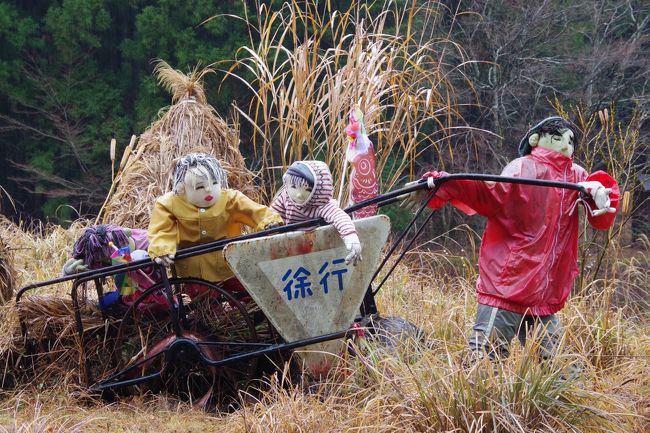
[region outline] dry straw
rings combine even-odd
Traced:
[[[9,247],[1,237],[0,239],[0,304],[6,304],[13,296],[15,285],[15,272],[13,266],[13,256]]]
[[[409,318],[425,329],[427,344],[404,356],[387,354],[371,346],[339,367],[331,381],[306,389],[275,382],[275,375],[258,401],[218,420],[222,431],[464,431],[468,432],[579,431],[590,432],[647,431],[649,409],[648,270],[649,241],[643,236],[643,249],[624,255],[619,242],[624,220],[615,229],[605,235],[609,242],[582,242],[581,275],[577,287],[584,296],[574,297],[562,312],[566,333],[563,355],[551,364],[538,364],[533,344],[524,349],[515,344],[511,358],[500,364],[485,364],[466,372],[459,364],[475,311],[476,249],[472,232],[458,256],[447,251],[415,252],[407,256],[408,265],[399,266],[376,300],[384,314]],[[384,190],[395,184],[418,155],[450,145],[454,93],[446,81],[444,50],[452,46],[417,32],[417,28],[434,29],[440,21],[432,2],[399,12],[390,2],[373,18],[361,3],[351,2],[351,9],[331,11],[329,2],[286,2],[277,14],[261,6],[256,27],[262,40],[241,51],[238,65],[254,73],[252,104],[239,112],[255,129],[254,141],[266,175],[297,158],[324,158],[335,172],[340,165],[346,110],[360,99],[369,130],[377,146],[379,166],[385,169]],[[140,139],[128,146],[114,180],[114,189],[103,215],[105,221],[135,226],[147,225],[150,202],[169,186],[172,157],[164,152],[175,152],[179,142],[185,146],[204,145],[200,115],[213,110],[205,105],[198,70],[186,77],[165,65],[165,72],[158,75],[173,93],[173,105]],[[67,378],[79,361],[70,314],[70,303],[44,296],[26,301],[20,313],[51,350],[36,362],[44,378]],[[18,285],[54,277],[68,254],[62,246],[70,246],[80,231],[45,228],[38,233],[0,223],[2,239],[11,239]],[[598,129],[595,115],[585,115],[580,128],[591,138],[581,149],[599,149],[592,159],[580,157],[589,168],[603,162],[627,190],[631,189],[636,155],[643,154],[634,124],[630,130],[615,128],[612,112],[598,115],[603,132],[587,133]],[[123,404],[108,417],[131,428],[141,419],[140,430],[151,429],[152,420],[164,419],[165,424],[180,412],[170,413],[168,399],[154,405],[130,401],[149,416],[136,418]],[[16,362],[17,310],[10,304],[0,308],[0,342],[5,378]],[[562,370],[571,362],[584,368],[576,382],[562,381]],[[96,312],[84,309],[84,324],[99,331]],[[434,238],[421,247],[449,246],[451,242]],[[233,132],[219,119],[222,140]],[[391,32],[385,22],[393,22],[402,32]],[[326,32],[336,41],[332,46],[324,44]],[[73,403],[66,411],[86,411]],[[62,333],[53,340],[50,326]],[[181,430],[193,429],[183,419]]]
[[[196,68],[186,74],[172,68],[165,62],[159,59],[154,70],[160,84],[172,94],[172,105],[162,110],[160,119],[153,123],[138,139],[133,138],[125,150],[107,200],[99,215],[98,220],[134,228],[147,228],[151,210],[157,197],[171,190],[175,159],[193,151],[200,150],[217,157],[228,172],[230,187],[241,191],[253,199],[257,197],[253,182],[253,175],[246,167],[239,149],[238,133],[221,118],[212,106],[207,103],[202,81],[205,76],[213,71],[209,68]]]
[[[16,305],[18,315],[29,330],[29,338],[37,340],[59,338],[73,340],[77,332],[75,325],[74,310],[71,298],[67,297],[63,298],[58,296],[44,295],[46,296],[27,296]],[[106,324],[100,310],[94,302],[85,302],[80,308],[82,321],[85,331],[89,332]]]

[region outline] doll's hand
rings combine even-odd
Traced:
[[[427,179],[427,189],[422,189],[412,192],[400,203],[400,207],[411,211],[415,211],[421,206],[423,201],[427,197],[429,190],[433,188],[435,180],[447,175],[449,174],[443,171],[433,171],[425,173],[422,177],[423,179]],[[417,184],[419,181],[416,180],[405,184],[405,187],[409,187]]]
[[[355,267],[358,262],[362,261],[361,250],[361,245],[359,240],[358,235],[353,233],[342,238],[348,251],[348,254],[345,258],[345,263],[348,264],[351,262]]]
[[[62,275],[67,276],[86,271],[88,270],[88,266],[84,263],[83,259],[77,259],[71,258],[65,263],[62,269]]]
[[[583,186],[592,197],[598,210],[591,213],[595,216],[607,213],[615,213],[616,209],[611,206],[610,194],[612,190],[611,188],[605,188],[599,181],[588,181],[584,182],[579,182],[578,185]]]
[[[154,258],[154,261],[158,264],[160,264],[166,267],[167,267],[171,266],[174,262],[174,255],[172,254],[167,254],[169,255],[164,255]]]
[[[412,192],[408,194],[399,206],[407,210],[411,211],[415,211],[421,206],[422,202],[426,197],[429,189],[421,189]],[[407,183],[403,186],[408,187],[413,186],[419,182],[418,180]]]

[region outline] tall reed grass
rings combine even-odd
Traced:
[[[228,71],[228,78],[238,79],[247,86],[252,96],[249,107],[237,107],[241,120],[253,130],[251,143],[263,177],[271,180],[267,185],[274,185],[285,167],[297,159],[319,159],[327,162],[337,182],[341,182],[344,153],[347,145],[344,129],[347,123],[347,112],[357,103],[365,114],[366,126],[375,143],[378,170],[382,175],[381,190],[389,190],[405,174],[412,174],[414,160],[424,153],[448,145],[459,116],[455,108],[454,89],[448,74],[460,71],[459,65],[447,63],[446,50],[457,50],[463,58],[462,48],[438,34],[442,16],[439,2],[369,2],[353,1],[341,10],[334,1],[294,0],[275,8],[262,4],[246,18],[251,26],[250,43],[239,50],[237,60]]]

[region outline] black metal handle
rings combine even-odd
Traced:
[[[315,226],[325,225],[326,223],[322,217],[301,222],[272,228],[245,235],[213,241],[178,250],[174,259],[181,259],[220,250],[231,242],[254,239],[274,234],[284,233]],[[16,301],[17,303],[26,291],[41,287],[73,280],[78,280],[82,282],[98,278],[103,278],[127,271],[131,271],[151,266],[160,266],[151,259],[144,259],[127,263],[110,266],[61,277],[32,284],[23,287],[17,292]],[[492,175],[465,173],[445,175],[435,180],[435,185],[440,185],[445,182],[456,180],[471,180],[500,182],[570,189],[586,194],[586,189],[579,185],[571,183],[545,180],[510,177]],[[364,201],[355,204],[344,209],[347,214],[367,206],[376,204],[380,207],[394,203],[407,194],[419,190],[428,188],[426,179],[421,179],[416,184],[400,188]]]

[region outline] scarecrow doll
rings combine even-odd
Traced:
[[[361,245],[354,225],[351,219],[339,206],[333,198],[333,184],[331,172],[323,161],[295,161],[283,176],[283,187],[270,205],[282,218],[286,224],[295,223],[315,218],[322,218],[337,229],[348,251],[345,261],[356,265],[361,259]]]
[[[74,244],[72,257],[63,266],[61,273],[65,276],[127,262],[134,260],[140,260],[148,258],[147,252],[148,242],[146,230],[126,228],[113,224],[99,224],[87,228]],[[145,291],[161,279],[158,273],[152,266],[141,269],[113,275],[115,290],[104,294],[98,305],[103,309],[123,305],[129,306]],[[162,293],[155,291],[139,304],[138,309],[150,311],[154,313],[165,310],[167,303]]]
[[[475,323],[468,342],[473,358],[480,358],[486,354],[492,359],[509,356],[509,344],[515,335],[525,345],[527,331],[535,324],[541,325],[540,355],[544,359],[552,357],[558,347],[563,331],[556,314],[564,307],[578,272],[577,265],[579,226],[577,203],[581,200],[576,190],[507,183],[467,180],[451,180],[441,184],[436,194],[428,203],[429,208],[439,208],[449,202],[470,215],[476,213],[488,218],[482,239],[479,258],[479,277],[476,285],[478,306]],[[562,117],[553,116],[543,120],[528,131],[521,140],[519,150],[520,157],[510,162],[503,170],[502,176],[527,178],[576,183],[585,187],[590,194],[583,202],[587,208],[587,218],[592,227],[606,231],[613,223],[619,199],[619,188],[615,180],[602,171],[589,174],[573,161],[574,146],[578,143],[576,126]],[[433,171],[425,174],[430,187],[447,173]],[[428,191],[422,190],[409,196],[410,204],[421,202]]]
[[[226,290],[236,293],[245,291],[225,262],[220,250],[174,261],[176,250],[216,240],[242,235],[243,225],[259,231],[282,223],[282,219],[269,208],[250,199],[241,192],[228,188],[226,173],[217,159],[204,153],[191,153],[179,159],[176,164],[173,180],[173,190],[157,199],[152,213],[148,230],[149,242],[148,252],[157,263],[169,266],[174,263],[179,276],[200,278],[212,282],[221,282]],[[204,292],[206,288],[193,286],[187,288],[188,295],[192,298]]]

